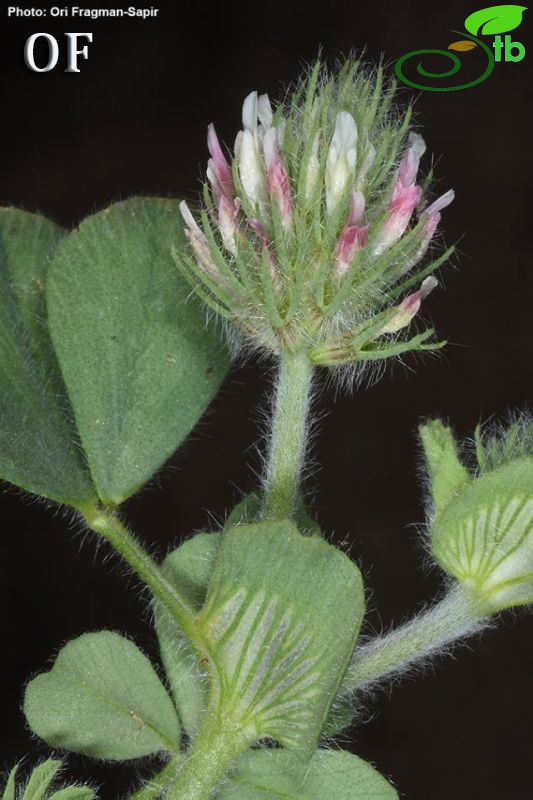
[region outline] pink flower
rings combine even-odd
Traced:
[[[441,218],[440,211],[449,206],[453,201],[455,197],[455,192],[451,189],[438,198],[425,209],[422,216],[427,219],[425,227],[426,233],[428,233],[430,238],[432,237]]]
[[[348,218],[336,244],[336,255],[334,271],[338,277],[342,277],[346,272],[354,257],[357,250],[367,244],[369,225],[359,225],[363,217],[365,206],[365,202],[364,195],[358,190],[352,190],[350,201],[350,210]]]
[[[208,149],[211,157],[208,162],[207,175],[211,185],[215,199],[218,200],[222,195],[230,200],[234,195],[234,189],[231,168],[223,152],[213,124],[208,125],[208,134],[207,139]]]
[[[275,127],[271,127],[265,133],[263,142],[263,146],[265,161],[267,172],[267,189],[270,195],[276,199],[280,212],[282,225],[286,231],[292,227],[293,210],[290,184],[286,168],[279,150],[278,133]]]
[[[277,273],[275,260],[271,250],[268,235],[262,223],[256,219],[249,220],[249,224],[260,240],[263,251],[267,253],[271,279],[274,287],[278,288],[280,284],[279,277]]]
[[[414,210],[421,198],[422,190],[416,183],[420,159],[426,148],[423,138],[417,134],[411,134],[410,141],[410,146],[400,162],[395,183],[388,206],[388,215],[383,228],[374,249],[374,255],[379,255],[398,241],[406,231]]]
[[[407,326],[418,312],[420,308],[422,301],[439,283],[434,276],[428,276],[422,283],[419,290],[409,295],[397,306],[396,313],[388,323],[381,329],[380,334],[387,333],[394,333]]]
[[[420,160],[426,149],[426,145],[423,137],[418,134],[412,133],[409,138],[410,145],[399,166],[398,171],[398,182],[404,187],[414,184],[416,181]]]
[[[240,202],[238,198],[233,200],[228,199],[224,194],[220,196],[218,207],[218,217],[217,222],[224,246],[232,255],[236,255],[237,249],[238,218],[240,209]]]
[[[405,273],[425,255],[427,251],[432,238],[440,221],[441,217],[440,211],[451,204],[455,197],[455,193],[453,189],[449,190],[436,200],[422,212],[421,219],[425,220],[424,231],[424,237],[422,242],[414,257],[408,263],[404,268],[403,272]]]

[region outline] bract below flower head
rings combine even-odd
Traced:
[[[212,124],[208,130],[209,158],[202,209],[196,217],[183,202],[182,213],[190,246],[189,253],[176,254],[177,264],[206,303],[234,324],[249,342],[276,354],[287,351],[306,353],[314,364],[330,366],[378,360],[410,350],[433,349],[441,345],[431,342],[432,329],[404,341],[398,334],[407,329],[436,280],[428,277],[452,252],[430,264],[418,267],[435,234],[443,210],[454,198],[451,190],[429,205],[418,170],[427,145],[419,134],[409,130],[410,110],[402,113],[393,107],[393,85],[385,85],[381,69],[371,73],[350,60],[334,75],[317,63],[281,104],[272,105],[267,95],[249,94],[243,103],[242,128],[237,135],[233,153],[225,153]]]
[[[431,548],[434,556],[443,568],[471,591],[487,612],[495,612],[508,607],[533,603],[533,423],[522,417],[497,435],[485,435],[478,429],[476,437],[477,470],[471,472],[460,461],[453,432],[437,419],[421,427],[421,435],[431,480],[433,513],[430,525]]]

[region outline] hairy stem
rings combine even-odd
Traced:
[[[268,518],[291,517],[295,512],[299,498],[300,476],[306,451],[311,382],[313,368],[304,355],[285,354],[281,356],[277,382],[266,472],[266,491],[264,516]]]
[[[245,736],[242,730],[223,722],[218,715],[212,715],[207,720],[195,741],[186,760],[178,773],[175,784],[168,793],[168,800],[209,800],[214,794],[238,756],[253,743],[253,739]]]
[[[390,677],[419,662],[455,641],[478,631],[487,624],[486,615],[476,599],[462,587],[458,585],[453,587],[439,603],[390,633],[379,637],[358,648],[344,678],[340,692],[347,692],[369,687],[385,678]]]
[[[107,540],[149,588],[156,599],[160,600],[168,609],[195,646],[200,646],[198,634],[194,621],[194,614],[180,594],[163,576],[157,564],[138,542],[134,536],[120,520],[114,512],[98,507],[86,507],[81,511],[88,526]]]
[[[158,800],[166,789],[176,780],[176,774],[180,764],[183,762],[186,754],[180,753],[175,756],[164,766],[162,770],[141,786],[129,796],[129,800]]]

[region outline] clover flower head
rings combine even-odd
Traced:
[[[199,296],[240,331],[246,341],[277,355],[284,351],[303,352],[316,365],[335,366],[374,361],[412,350],[434,349],[442,345],[431,340],[432,328],[405,340],[402,335],[420,309],[421,303],[438,282],[431,274],[452,252],[420,268],[440,221],[442,210],[454,200],[451,189],[429,204],[418,170],[427,145],[419,134],[409,130],[410,110],[403,114],[393,108],[393,88],[384,84],[382,70],[368,75],[357,62],[347,61],[337,74],[330,74],[318,63],[284,100],[273,107],[267,95],[252,92],[244,100],[241,125],[232,154],[225,151],[212,124],[208,126],[208,160],[203,209],[195,216],[184,201],[181,209],[190,251],[176,255],[177,262]]]

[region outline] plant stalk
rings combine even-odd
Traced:
[[[175,781],[178,768],[185,758],[185,754],[179,753],[170,760],[157,774],[147,781],[129,796],[129,800],[158,800],[162,795],[169,785]]]
[[[305,456],[308,436],[308,420],[313,367],[305,356],[296,354],[282,354],[279,366],[267,460],[264,517],[269,518],[291,518],[297,509],[300,491],[300,477]]]
[[[206,722],[193,744],[189,754],[178,773],[175,784],[169,791],[167,796],[168,800],[209,800],[214,794],[238,756],[253,743],[253,739],[244,735],[242,729],[223,723],[218,715],[212,715]]]
[[[359,689],[366,689],[387,678],[393,677],[418,662],[422,662],[439,650],[444,649],[455,641],[477,632],[488,624],[486,612],[472,594],[459,585],[455,585],[440,602],[390,633],[379,637],[356,649],[353,660],[347,671],[339,692],[349,693]]]
[[[91,529],[101,535],[121,556],[150,589],[154,597],[163,603],[177,621],[182,629],[188,636],[195,647],[202,649],[195,623],[193,612],[179,593],[163,576],[157,564],[138,542],[134,536],[121,521],[113,511],[97,507],[80,509],[87,524]]]

